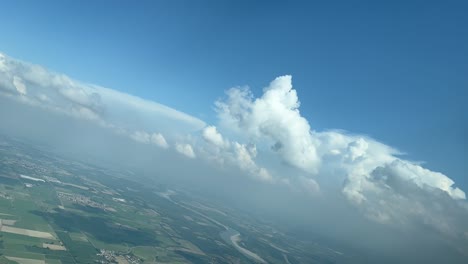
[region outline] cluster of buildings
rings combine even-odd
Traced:
[[[67,200],[80,205],[92,207],[97,208],[104,210],[109,209],[104,205],[93,201],[89,198],[78,194],[70,193],[58,192],[58,197],[61,199]]]
[[[142,263],[142,260],[135,256],[131,254],[125,254],[118,252],[110,250],[100,249],[100,253],[96,254],[102,258],[99,262],[99,263],[104,264],[117,263],[121,263],[121,259],[119,262],[118,258],[122,259],[122,258],[130,264],[138,264]]]
[[[8,200],[12,200],[12,197],[8,194],[1,192],[0,193],[0,197]]]
[[[14,165],[17,167],[22,168],[28,171],[33,171],[38,174],[43,174],[50,173],[49,169],[45,168],[47,167],[42,166],[36,162],[31,162],[31,161],[20,158],[16,159],[13,159],[9,160],[6,162],[4,163],[11,163],[9,164]]]

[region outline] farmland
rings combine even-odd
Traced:
[[[0,263],[40,264],[115,263],[251,263],[259,262],[278,263],[312,263],[320,262],[333,263],[343,256],[318,246],[295,240],[238,212],[192,195],[185,190],[154,184],[150,186],[140,183],[124,173],[110,169],[94,167],[88,164],[60,159],[49,153],[18,142],[4,139],[0,151]],[[222,234],[229,230],[238,230],[237,234],[225,239]]]

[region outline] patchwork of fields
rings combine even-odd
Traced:
[[[41,264],[116,263],[128,264],[149,263],[253,263],[257,262],[278,263],[314,263],[323,262],[332,263],[343,256],[318,245],[296,240],[265,224],[261,224],[250,217],[179,190],[170,190],[164,186],[141,184],[135,178],[116,170],[99,168],[78,162],[64,160],[17,142],[0,143],[0,263]],[[226,239],[221,236],[230,227],[240,232],[234,238]]]

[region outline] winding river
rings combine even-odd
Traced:
[[[172,200],[170,196],[175,193],[167,192],[164,193],[156,193],[159,195],[167,199],[173,203],[192,212],[196,214],[225,229],[225,231],[220,232],[221,238],[227,243],[231,245],[238,251],[245,256],[257,262],[262,263],[268,263],[255,253],[239,245],[240,240],[241,242],[241,237],[240,233],[236,230],[231,228],[208,216],[181,203]]]
[[[228,228],[228,229],[220,233],[221,238],[227,243],[233,245],[236,249],[237,250],[245,256],[257,262],[264,263],[268,263],[255,253],[239,245],[239,243],[241,240],[240,233],[234,229]]]

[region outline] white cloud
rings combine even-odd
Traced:
[[[353,136],[339,131],[323,132],[318,132],[311,130],[309,123],[299,112],[299,103],[296,92],[292,87],[291,76],[282,76],[277,78],[266,87],[262,96],[254,99],[252,94],[247,88],[233,88],[227,91],[227,100],[216,102],[220,122],[226,126],[246,135],[259,142],[265,141],[273,143],[272,149],[281,155],[282,159],[288,163],[313,175],[331,169],[337,170],[347,174],[349,183],[345,188],[345,192],[349,192],[351,198],[353,192],[360,197],[359,189],[361,184],[365,184],[362,178],[378,167],[392,162],[397,159],[398,151],[374,140],[360,136]],[[441,173],[435,173],[415,165],[408,165],[398,168],[398,174],[403,177],[411,177],[421,188],[424,184],[447,192],[452,198],[464,198],[464,194],[461,190],[452,188],[454,182]],[[217,144],[222,144],[222,136],[211,136],[211,141]],[[210,127],[211,132],[217,132]]]
[[[144,131],[136,131],[131,134],[130,135],[131,139],[135,140],[137,142],[147,144],[153,144],[157,146],[162,148],[167,149],[169,146],[166,140],[163,135],[159,133],[155,133],[151,134]]]
[[[272,81],[269,86],[264,89],[264,94],[259,98],[253,100],[253,95],[248,89],[234,88],[227,91],[227,101],[219,101],[216,103],[218,114],[222,124],[228,127],[239,131],[254,139],[264,139],[270,142],[273,150],[280,154],[284,161],[292,165],[311,173],[317,173],[320,160],[317,154],[317,150],[318,142],[310,134],[311,130],[308,121],[300,115],[299,108],[300,104],[296,92],[292,87],[291,76],[281,76]]]
[[[128,111],[128,115],[123,116],[115,111],[109,112],[107,114],[108,119],[120,126],[130,125],[132,126],[147,127],[146,130],[166,130],[170,127],[174,127],[174,130],[183,133],[189,133],[203,129],[207,125],[202,120],[169,107],[155,102],[146,100],[138,97],[110,89],[96,86],[92,86],[93,90],[100,95],[102,103],[105,106],[111,105],[120,111]],[[175,132],[173,131],[164,131],[167,132]]]
[[[454,181],[449,178],[443,174],[438,172],[434,172],[426,169],[418,165],[413,164],[409,162],[400,160],[398,159],[389,164],[386,164],[385,169],[386,170],[384,174],[380,175],[385,180],[398,177],[405,181],[410,181],[414,183],[417,187],[423,188],[427,187],[439,189],[446,192],[449,196],[455,199],[466,199],[465,193],[458,188],[453,187]]]
[[[171,135],[188,133],[202,129],[206,126],[202,120],[166,106],[118,91],[76,81],[62,74],[49,71],[43,67],[16,60],[0,53],[0,93],[21,102],[59,112],[70,116],[95,122],[104,127],[113,129],[117,133],[135,137],[139,137],[127,131],[160,131]],[[160,135],[156,134],[152,140],[154,144],[167,148],[168,144],[165,138]]]
[[[227,91],[227,99],[216,102],[218,116],[222,126],[235,132],[242,138],[246,138],[261,145],[268,143],[273,153],[277,153],[284,162],[306,173],[305,177],[299,174],[290,178],[281,177],[279,181],[288,185],[298,184],[312,192],[318,192],[319,184],[311,178],[317,175],[336,186],[342,186],[342,192],[346,198],[369,218],[380,223],[390,223],[419,222],[432,227],[446,234],[455,232],[450,214],[456,214],[458,209],[466,213],[466,208],[458,206],[458,200],[465,200],[465,193],[454,185],[454,181],[442,173],[430,171],[417,164],[402,160],[399,156],[400,152],[384,144],[365,136],[353,135],[340,131],[329,131],[319,132],[312,130],[307,120],[300,115],[298,98],[296,92],[292,87],[290,75],[277,78],[267,87],[259,98],[255,98],[248,88],[233,88]],[[235,144],[238,162],[242,166],[249,166],[253,160],[240,146]],[[425,202],[429,200],[436,201],[440,200],[455,209],[446,210],[445,215],[440,215],[432,204]],[[210,136],[211,142],[218,145],[222,142],[219,137]]]
[[[175,148],[176,146],[176,151],[190,158],[195,158],[196,156],[194,151],[191,145],[187,143],[176,143]]]
[[[153,133],[151,136],[151,142],[156,145],[162,148],[168,148],[169,146],[166,140],[162,134],[158,133]]]
[[[226,164],[226,163],[234,165],[246,172],[255,179],[266,182],[273,182],[274,180],[266,168],[258,166],[254,160],[257,155],[257,150],[255,145],[251,144],[247,145],[236,142],[231,142],[223,137],[217,130],[216,126],[207,126],[202,132],[202,136],[205,141],[213,147],[204,150],[208,157],[208,158],[216,161],[221,164]]]
[[[248,172],[253,176],[258,179],[267,182],[272,182],[273,178],[268,171],[264,168],[260,167],[254,162],[254,158],[255,158],[257,154],[256,145],[250,145],[250,146],[236,142],[234,142],[233,147],[235,163],[242,169]]]
[[[229,142],[225,141],[220,133],[218,132],[216,127],[214,126],[208,126],[203,129],[202,134],[203,138],[207,141],[221,148],[227,147],[229,146]]]
[[[131,138],[136,141],[141,143],[145,143],[146,144],[150,142],[151,136],[147,132],[141,131],[136,131],[130,135]]]
[[[359,192],[366,198],[360,201],[358,208],[369,218],[383,224],[408,226],[415,225],[422,225],[430,227],[447,236],[453,238],[460,237],[467,228],[468,210],[466,209],[465,194],[460,190],[451,186],[451,180],[443,174],[426,170],[418,165],[397,159],[392,162],[378,167],[368,174],[360,178],[361,183]]]
[[[98,93],[87,90],[85,88],[75,84],[70,80],[66,80],[67,85],[62,87],[58,90],[65,100],[66,99],[76,104],[89,107],[97,107],[101,104],[100,100],[100,96]]]
[[[100,116],[89,108],[77,105],[70,108],[70,114],[78,118],[89,120],[100,120]]]

